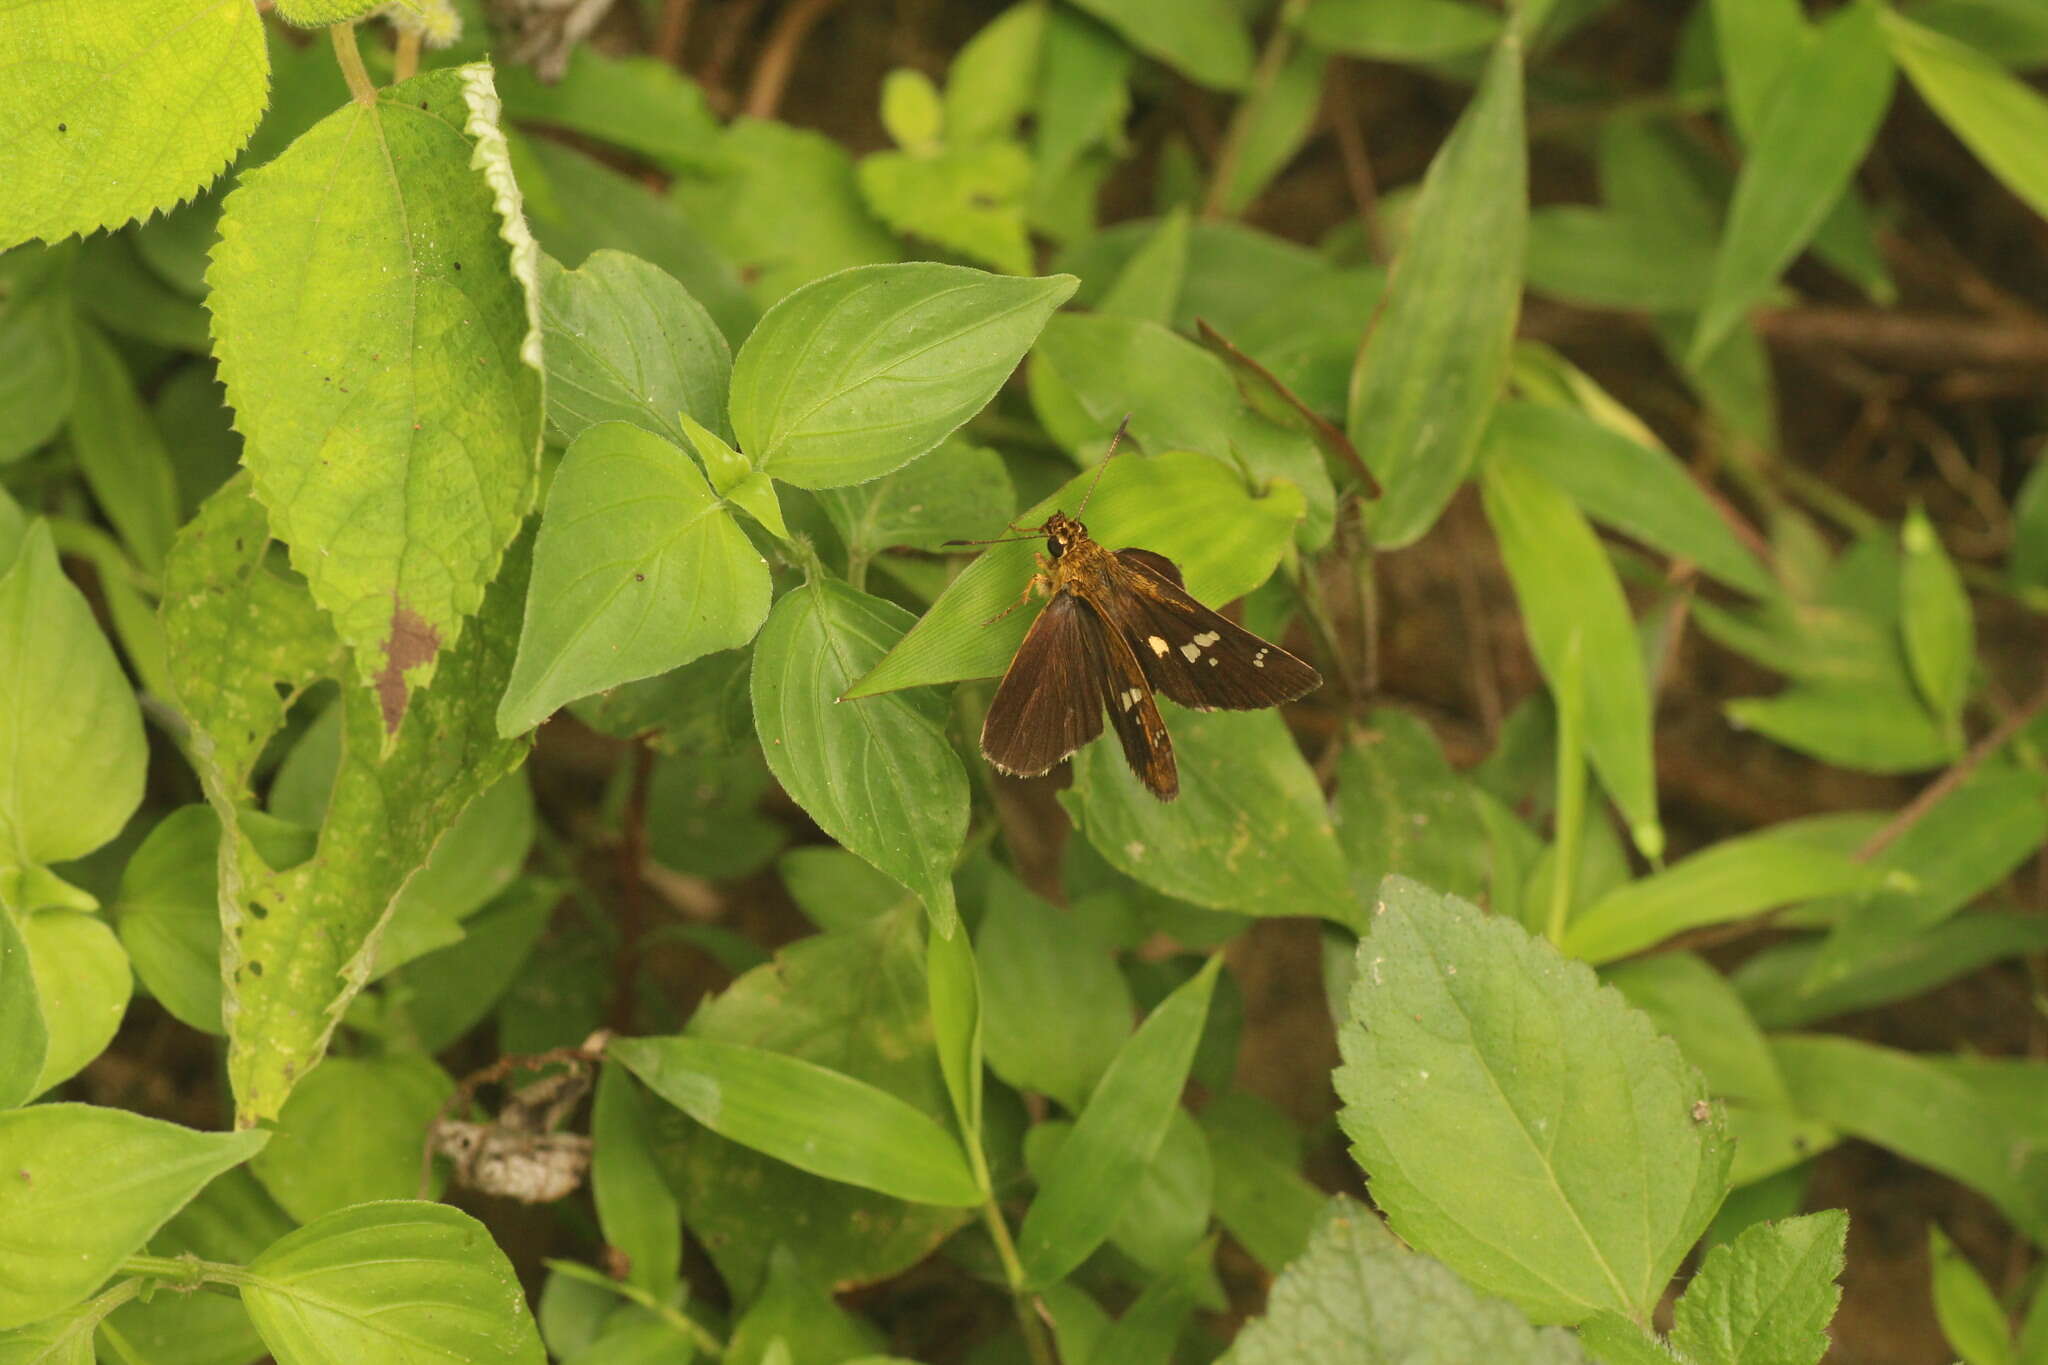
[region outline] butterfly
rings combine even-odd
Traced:
[[[1018,606],[1042,593],[1050,599],[1028,633],[999,685],[986,717],[981,738],[982,754],[1000,771],[1015,776],[1041,776],[1101,733],[1106,712],[1132,771],[1157,799],[1171,802],[1180,790],[1172,743],[1155,697],[1161,695],[1192,709],[1261,709],[1293,700],[1320,686],[1321,677],[1311,665],[1204,606],[1187,592],[1179,568],[1166,556],[1143,548],[1106,549],[1092,538],[1081,521],[1056,510],[1040,526],[1017,529],[1047,541]]]

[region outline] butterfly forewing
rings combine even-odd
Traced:
[[[1127,548],[1114,554],[1117,582],[1098,605],[1137,656],[1152,687],[1178,703],[1196,709],[1261,709],[1293,700],[1321,685],[1317,670],[1285,650],[1236,625],[1187,595],[1171,562],[1153,552]]]

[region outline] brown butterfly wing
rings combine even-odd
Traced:
[[[1036,776],[1045,773],[1102,731],[1103,698],[1094,678],[1107,667],[1099,661],[1104,633],[1093,607],[1068,592],[1056,593],[1031,627],[1000,684],[986,716],[981,741],[983,755],[999,770],[1015,776]]]
[[[1115,631],[1138,658],[1153,689],[1193,709],[1262,709],[1296,699],[1321,685],[1320,674],[1304,661],[1195,601],[1181,585],[1178,570],[1163,556],[1146,550],[1124,549],[1114,555],[1118,582],[1106,605]]]

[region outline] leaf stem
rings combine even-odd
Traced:
[[[403,82],[417,73],[423,44],[423,32],[417,28],[408,26],[399,28],[394,61],[393,83]]]
[[[1025,1288],[1025,1274],[1002,1212],[992,1195],[982,1206],[981,1212],[1000,1261],[1011,1293],[1021,1332],[1033,1365],[1058,1365],[1058,1357],[1043,1320],[1035,1310],[1031,1296]]]
[[[363,63],[357,43],[355,25],[353,21],[328,26],[328,30],[337,59],[355,103],[366,107],[376,102],[376,90]]]
[[[1201,217],[1212,219],[1229,216],[1228,199],[1250,128],[1265,106],[1280,73],[1292,52],[1295,36],[1293,27],[1307,0],[1285,0],[1254,69],[1252,88],[1234,109],[1215,160],[1205,194]]]

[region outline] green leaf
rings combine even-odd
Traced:
[[[900,608],[816,575],[777,603],[755,649],[752,692],[758,732],[771,769],[784,788],[832,839],[918,893],[937,932],[950,933],[957,918],[950,876],[967,831],[968,781],[944,732],[943,710],[930,694],[839,700],[855,680],[865,676],[902,636],[911,619]]]
[[[661,1299],[678,1284],[681,1249],[681,1217],[678,1204],[651,1152],[652,1128],[645,1100],[634,1080],[618,1065],[606,1064],[600,1072],[591,1123],[593,1153],[590,1180],[600,1226],[607,1244],[625,1256],[628,1282]]]
[[[926,979],[935,1045],[955,1118],[977,1180],[987,1194],[989,1182],[981,1152],[984,1110],[984,1023],[979,976],[972,943],[963,932],[949,936],[933,933],[926,936]]]
[[[417,697],[387,756],[385,717],[372,694],[353,687],[343,689],[342,759],[314,858],[281,871],[265,859],[242,822],[253,767],[265,743],[282,725],[288,698],[319,678],[344,671],[338,643],[303,587],[270,571],[265,517],[240,478],[214,497],[175,542],[165,570],[165,627],[179,703],[194,732],[193,755],[210,802],[225,827],[220,868],[230,1075],[243,1117],[274,1117],[295,1078],[318,1061],[338,1015],[375,965],[378,934],[400,889],[465,806],[518,763],[525,746],[498,738],[491,715],[509,673],[519,607],[526,590],[528,550],[519,542],[472,627],[443,660],[437,685]]]
[[[1481,1290],[1509,1298],[1537,1321],[1577,1322],[1603,1309],[1645,1319],[1724,1195],[1730,1151],[1719,1113],[1707,1111],[1701,1078],[1639,1012],[1514,924],[1395,876],[1388,879],[1359,957],[1347,1022],[1339,1030],[1346,1064],[1337,1072],[1341,1124],[1394,1231],[1416,1249],[1438,1257]]]
[[[861,160],[856,173],[863,197],[876,216],[900,233],[929,241],[960,255],[1011,275],[1028,275],[1032,262],[1024,212],[1033,174],[1032,162],[1023,145],[1008,141],[988,141],[917,151],[881,151]]]
[[[669,63],[650,55],[613,56],[580,42],[569,50],[567,65],[557,80],[545,81],[528,65],[508,62],[496,66],[495,74],[506,117],[520,123],[537,123],[571,130],[633,151],[669,171],[717,169],[724,163],[718,144],[722,131],[700,87]]]
[[[1170,805],[1158,801],[1140,783],[1113,742],[1087,745],[1074,757],[1075,783],[1060,799],[1086,837],[1112,866],[1142,883],[1199,906],[1251,915],[1311,913],[1358,928],[1364,921],[1320,786],[1277,711],[1195,713],[1165,704],[1181,776],[1182,796]]]
[[[2007,1313],[1979,1272],[1937,1225],[1930,1223],[1929,1232],[1932,1292],[1936,1317],[1948,1342],[1968,1365],[2011,1365],[2015,1358]]]
[[[1778,92],[1786,72],[1797,56],[1812,46],[1812,34],[1797,0],[1711,0],[1711,21],[1720,69],[1727,88],[1729,111],[1736,129],[1745,141],[1754,142],[1766,116],[1771,97]]]
[[[29,947],[15,916],[0,908],[0,1109],[14,1109],[34,1097],[47,1052],[49,1035],[37,989]]]
[[[951,440],[899,471],[858,486],[820,491],[818,498],[852,555],[866,561],[887,548],[899,546],[936,553],[948,539],[985,539],[999,535],[1015,506],[1015,495],[1006,465],[995,450]]]
[[[242,0],[122,0],[84,12],[60,0],[24,0],[0,36],[0,69],[11,72],[0,107],[0,183],[11,187],[0,213],[0,251],[35,236],[51,241],[147,216],[187,198],[224,169],[255,128],[267,101],[269,68],[261,16]]]
[[[567,445],[597,423],[614,420],[629,421],[683,447],[688,441],[677,415],[684,412],[716,430],[725,430],[725,392],[731,369],[730,349],[710,315],[681,284],[654,265],[616,250],[593,252],[579,269],[569,272],[548,256],[540,261],[540,309],[546,349],[548,425],[553,437]]]
[[[1424,535],[1469,472],[1506,373],[1519,306],[1528,208],[1521,41],[1511,34],[1497,42],[1478,93],[1429,167],[1414,210],[1413,225],[1387,284],[1386,303],[1360,352],[1353,376],[1347,431],[1386,490],[1371,510],[1372,540],[1382,549],[1399,549]]]
[[[0,1333],[0,1365],[94,1365],[93,1339],[100,1323],[116,1309],[135,1299],[145,1282],[132,1278],[121,1283],[79,1306],[16,1331]]]
[[[797,1259],[785,1250],[770,1258],[766,1281],[735,1325],[723,1359],[735,1365],[792,1365],[799,1361],[849,1361],[868,1354],[883,1344],[874,1328],[837,1305],[828,1285],[805,1273]]]
[[[401,998],[404,1016],[422,1051],[435,1052],[455,1041],[479,1022],[506,992],[545,931],[552,910],[564,892],[560,884],[538,879],[521,879],[501,898],[464,923],[464,937],[457,943],[408,962],[384,978],[385,996]]]
[[[1500,16],[1459,0],[1315,0],[1302,15],[1298,26],[1305,37],[1323,49],[1374,60],[1421,63],[1437,62],[1478,52],[1494,43],[1502,30]]]
[[[608,1050],[663,1099],[716,1133],[818,1175],[915,1202],[961,1207],[979,1204],[983,1199],[957,1142],[922,1112],[885,1090],[808,1061],[765,1049],[680,1036],[616,1040]]]
[[[1462,898],[1478,901],[1489,885],[1491,866],[1489,838],[1470,784],[1450,767],[1427,724],[1406,713],[1382,707],[1366,715],[1366,726],[1339,756],[1335,805],[1338,835],[1349,866],[1351,883],[1362,901],[1371,899],[1385,875],[1395,872]]]
[[[1881,11],[1882,32],[1892,55],[1930,106],[2008,189],[2040,213],[2048,215],[2048,173],[2037,153],[2048,137],[2048,99],[2000,67],[1992,58],[1885,9]]]
[[[1679,558],[1689,560],[1722,582],[1763,599],[1777,588],[1756,555],[1738,540],[1722,516],[1679,462],[1666,452],[1638,442],[1587,415],[1560,407],[1509,401],[1497,409],[1487,436],[1488,460],[1518,460],[1569,495],[1589,516]]]
[[[2048,1092],[2048,1066],[2037,1062],[1946,1059],[1897,1051],[1842,1037],[1790,1035],[1773,1039],[1774,1050],[1794,1097],[1804,1110],[1844,1131],[1960,1180],[1988,1197],[2018,1229],[2038,1243],[2048,1237],[2048,1157],[2044,1157],[2042,1111]]]
[[[1931,710],[1949,727],[1957,724],[1967,694],[1974,653],[1974,630],[1969,601],[1959,574],[1922,509],[1916,506],[1906,519],[1901,537],[1904,551],[1901,593],[1902,625],[1908,663],[1919,691]]]
[[[505,156],[487,64],[435,71],[381,91],[375,105],[347,104],[241,182],[225,202],[209,280],[219,370],[248,444],[244,456],[277,535],[381,699],[386,736],[395,733],[414,691],[425,686],[476,610],[535,497],[542,411],[537,258]]]
[[[1662,870],[1613,890],[1572,918],[1561,946],[1566,953],[1597,964],[1628,956],[1691,928],[1749,918],[1777,906],[1820,897],[1855,894],[1878,886],[1884,873],[1847,854],[1816,846],[1795,827],[1782,831],[1764,830],[1719,842]]]
[[[949,67],[943,99],[943,120],[950,141],[965,143],[1001,136],[1031,109],[1041,65],[1040,56],[1048,23],[1048,7],[1031,0],[1020,0],[992,19],[958,50]]]
[[[1029,892],[1007,872],[995,873],[975,943],[980,957],[1001,967],[983,982],[985,1044],[990,1068],[1013,1088],[1047,1095],[1078,1114],[1130,1034],[1134,1007],[1129,987],[1104,944],[1087,931],[1075,912],[1060,910]]]
[[[915,898],[901,884],[845,850],[833,845],[806,845],[788,849],[778,858],[777,867],[788,893],[800,910],[820,928],[828,931],[855,928]]]
[[[111,1318],[111,1329],[124,1339],[133,1355],[153,1365],[245,1365],[262,1357],[266,1351],[238,1297],[211,1293],[156,1292],[143,1301],[122,1306]],[[293,1222],[276,1206],[244,1165],[220,1174],[149,1241],[146,1251],[155,1256],[193,1255],[206,1260],[242,1265],[293,1228]]]
[[[394,1200],[359,1205],[331,1213],[277,1240],[250,1263],[241,1296],[263,1340],[283,1365],[326,1361],[392,1359],[452,1365],[543,1365],[545,1355],[513,1268],[481,1223],[457,1210],[440,1204]]]
[[[731,380],[731,417],[739,443],[756,468],[801,487],[818,488],[863,482],[899,468],[929,450],[986,404],[1078,281],[1069,277],[1007,278],[955,266],[916,263],[858,268],[806,285],[771,308],[738,353]]]
[[[1139,1173],[1151,1162],[1175,1110],[1204,1025],[1221,958],[1212,956],[1203,969],[1160,1004],[1122,1047],[1094,1091],[1043,1180],[1016,1239],[1027,1283],[1041,1287],[1063,1279],[1108,1237],[1133,1192]]]
[[[940,92],[929,76],[914,68],[898,67],[887,72],[882,83],[879,113],[884,129],[898,146],[915,153],[926,154],[939,150],[946,132]]]
[[[97,503],[138,565],[148,573],[158,572],[181,517],[175,478],[166,445],[140,401],[122,358],[98,330],[82,323],[77,329],[79,365],[76,402],[70,414],[69,433],[73,450]]]
[[[220,1012],[219,925],[217,866],[221,824],[208,806],[181,806],[160,820],[132,855],[122,877],[120,894],[111,907],[117,932],[144,987],[179,1021],[207,1033],[224,1033]]]
[[[1325,1196],[1299,1172],[1299,1151],[1274,1151],[1271,1144],[1261,1143],[1241,1125],[1231,1123],[1220,1109],[1225,1096],[1211,1102],[1200,1119],[1211,1152],[1214,1176],[1213,1198],[1217,1219],[1267,1271],[1277,1274],[1304,1251],[1322,1214]]]
[[[1876,773],[1911,773],[1943,765],[1958,752],[1953,736],[1944,730],[1903,679],[1867,682],[1833,682],[1797,685],[1770,697],[1738,699],[1722,707],[1732,725],[1754,731],[1785,746],[1835,766]]]
[[[1816,40],[1786,59],[1782,75],[1773,83],[1736,184],[1707,302],[1700,314],[1688,352],[1688,365],[1697,366],[1717,348],[1814,234],[1847,185],[1875,135],[1891,95],[1894,69],[1879,29],[1880,6],[1860,2],[1841,9],[1822,24]]]
[[[1137,49],[1168,64],[1192,80],[1215,89],[1232,90],[1244,88],[1252,75],[1253,51],[1241,8],[1227,0],[1077,0],[1078,6],[1112,28]]]
[[[1692,310],[1706,297],[1713,264],[1711,242],[1674,238],[1665,223],[1636,215],[1575,205],[1554,205],[1532,211],[1528,226],[1527,281],[1531,290],[1585,306],[1629,310]]]
[[[11,1175],[0,1188],[0,1330],[35,1322],[83,1300],[213,1177],[251,1157],[269,1138],[263,1132],[205,1133],[123,1111],[80,1104],[54,1103],[0,1113],[0,1161]]]
[[[1600,1312],[1580,1323],[1577,1330],[1581,1346],[1599,1365],[1680,1365],[1663,1338],[1647,1327],[1613,1312]]]
[[[685,665],[705,654],[742,645],[752,638],[767,615],[771,588],[767,565],[686,454],[660,437],[622,421],[588,427],[567,452],[552,482],[534,551],[534,568],[519,652],[496,715],[500,734],[521,734],[573,699]]]
[[[1817,987],[1809,984],[1823,945],[1816,937],[1775,945],[1747,959],[1731,979],[1760,1024],[1773,1029],[1798,1028],[1839,1015],[1915,997],[1997,960],[2048,950],[2048,920],[1996,912],[1961,916],[1919,932],[1857,967],[1851,974]]]
[[[76,1074],[106,1049],[118,1030],[129,1001],[133,979],[128,959],[112,930],[98,916],[54,908],[29,915],[20,926],[35,979],[36,995],[46,1032],[46,1048],[33,1090],[38,1094]]]
[[[1270,576],[1291,538],[1304,506],[1294,489],[1276,488],[1261,498],[1247,493],[1243,478],[1212,458],[1187,451],[1139,458],[1119,455],[1104,471],[1086,510],[1091,533],[1106,549],[1140,545],[1167,556],[1181,568],[1188,591],[1200,601],[1220,605],[1251,591]],[[849,700],[916,686],[1000,675],[1006,669],[1036,614],[1023,609],[999,623],[990,620],[1014,603],[1032,574],[1033,541],[990,546],[954,578],[931,608],[876,667],[845,693]],[[1035,525],[1054,509],[1080,507],[1092,473],[1080,475],[1018,517],[1018,524]]]
[[[1521,606],[1530,643],[1547,683],[1557,687],[1571,639],[1578,635],[1583,651],[1585,750],[1604,787],[1628,821],[1635,844],[1650,857],[1661,854],[1663,839],[1656,806],[1648,687],[1632,619],[1611,562],[1579,510],[1558,489],[1528,467],[1512,460],[1487,460],[1481,482],[1484,505]]]
[[[1447,1365],[1454,1361],[1511,1360],[1532,1365],[1581,1365],[1587,1359],[1568,1335],[1554,1328],[1534,1328],[1511,1305],[1479,1293],[1439,1262],[1401,1247],[1371,1210],[1341,1195],[1330,1200],[1306,1252],[1283,1272],[1269,1293],[1265,1315],[1245,1325],[1227,1359],[1230,1365],[1295,1365],[1309,1361],[1345,1362],[1350,1365]]]
[[[10,735],[0,767],[0,902],[21,910],[36,908],[17,901],[18,878],[33,865],[69,861],[97,849],[118,834],[141,799],[147,754],[136,697],[84,597],[60,568],[47,522],[31,524],[11,565],[0,579],[0,731]]]
[[[1263,97],[1251,103],[1249,117],[1241,132],[1231,178],[1221,192],[1220,205],[1225,214],[1242,214],[1298,153],[1312,131],[1322,104],[1327,55],[1315,48],[1304,46],[1295,50],[1279,68]]]
[[[440,1066],[421,1054],[399,1053],[381,1057],[327,1057],[298,1082],[280,1112],[270,1145],[250,1163],[250,1170],[295,1222],[304,1224],[357,1203],[413,1197],[420,1185],[422,1152],[432,1123],[455,1088]]]
[[[38,448],[58,432],[73,409],[79,366],[77,327],[67,277],[71,251],[61,254],[66,265],[50,269],[46,279],[28,273],[59,253],[28,247],[0,261],[0,278],[8,286],[0,291],[0,464],[10,462]],[[23,273],[8,279],[17,260],[23,264]]]

